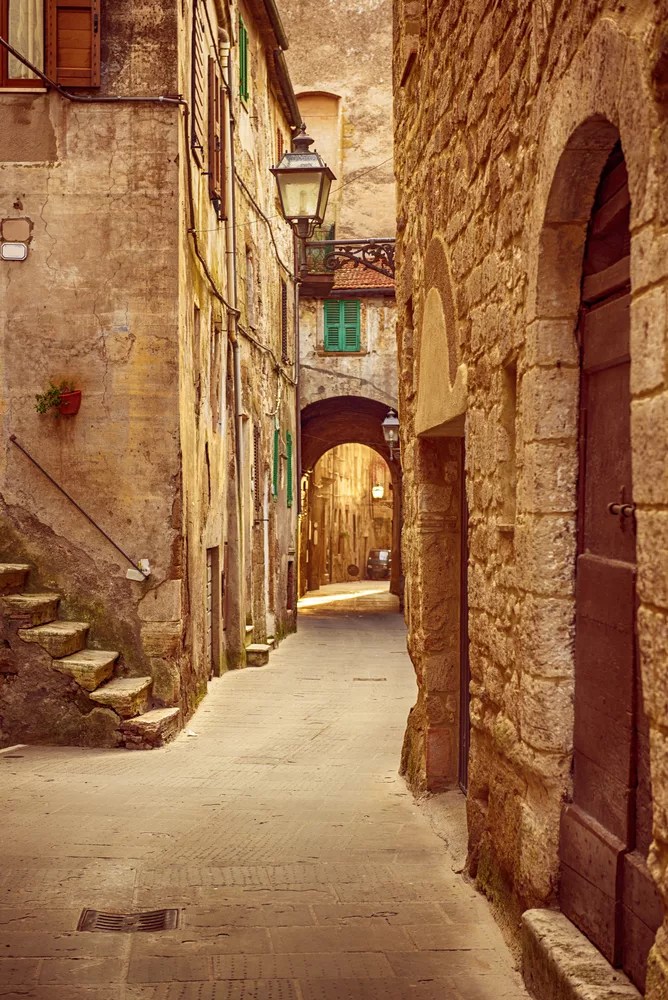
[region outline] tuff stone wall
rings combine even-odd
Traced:
[[[631,366],[633,469],[638,531],[638,623],[646,708],[651,718],[655,840],[649,860],[665,901],[668,897],[668,808],[665,676],[668,627],[668,535],[666,318],[668,187],[665,180],[668,46],[665,2],[621,4],[615,2],[506,4],[396,0],[394,52],[396,173],[398,182],[398,333],[405,518],[404,544],[410,649],[421,689],[409,721],[404,764],[415,786],[441,788],[456,783],[459,736],[459,634],[462,604],[468,603],[472,725],[468,801],[470,868],[516,930],[518,914],[527,907],[556,902],[559,819],[562,801],[570,792],[573,713],[573,641],[578,355],[574,338],[586,228],[600,171],[619,135],[626,160],[631,194]],[[463,525],[457,498],[464,481],[456,462],[462,439],[465,443],[465,484],[468,512],[468,593],[463,603],[459,564]],[[668,939],[662,930],[651,956],[647,990],[653,996],[667,996]]]

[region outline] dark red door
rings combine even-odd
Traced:
[[[574,777],[573,801],[562,810],[560,906],[613,964],[623,967],[636,984],[643,989],[647,955],[663,915],[659,897],[646,866],[652,823],[647,722],[643,710],[636,636],[636,545],[630,449],[629,260],[629,191],[625,164],[619,144],[611,155],[601,177],[586,243],[579,333],[581,345],[580,464],[576,594]]]

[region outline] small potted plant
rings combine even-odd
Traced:
[[[44,393],[36,394],[35,410],[43,415],[52,409],[57,409],[60,415],[75,415],[80,409],[82,391],[74,389],[72,385],[64,381],[57,387],[52,381]]]

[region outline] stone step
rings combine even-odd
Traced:
[[[52,661],[52,667],[62,673],[68,674],[78,684],[88,692],[92,692],[113,675],[114,665],[119,655],[119,652],[88,649],[82,649],[81,651]]]
[[[22,590],[25,585],[26,578],[31,568],[28,564],[11,564],[0,563],[0,594],[9,594]]]
[[[57,616],[60,595],[51,593],[44,593],[30,594],[20,593],[18,594],[6,595],[1,598],[5,614],[11,619],[22,621],[24,627],[35,626],[52,622]]]
[[[246,646],[246,662],[248,666],[262,666],[267,664],[269,660],[269,655],[271,648],[267,643],[254,643]]]
[[[28,629],[18,629],[18,635],[23,641],[37,643],[54,658],[60,658],[76,653],[85,647],[89,624],[84,622],[62,621],[57,620]]]
[[[126,678],[116,678],[94,691],[91,695],[92,700],[114,710],[124,719],[129,719],[143,714],[147,711],[152,683],[152,677],[130,677]]]
[[[163,708],[151,710],[134,718],[124,721],[121,725],[120,730],[123,741],[127,749],[150,749],[164,745],[175,736],[179,729],[180,721],[180,708]]]

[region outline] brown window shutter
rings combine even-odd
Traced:
[[[209,159],[208,167],[209,189],[210,198],[219,202],[221,198],[220,179],[220,170],[221,146],[219,105],[220,99],[220,89],[215,59],[209,56],[208,63],[208,137]]]
[[[216,60],[209,56],[208,69],[208,134],[209,156],[209,190],[210,198],[216,202],[218,215],[221,220],[226,217],[225,208],[225,148],[224,139],[225,133],[224,110],[225,105],[224,94]]]
[[[91,88],[100,86],[100,0],[47,0],[47,36],[46,40],[47,58],[47,75],[61,86]]]
[[[227,132],[225,116],[226,112],[226,101],[225,92],[221,82],[219,84],[219,133],[220,137],[219,182],[221,193],[220,208],[219,215],[221,220],[227,219],[227,198],[226,173],[227,169],[226,164],[226,140]]]

